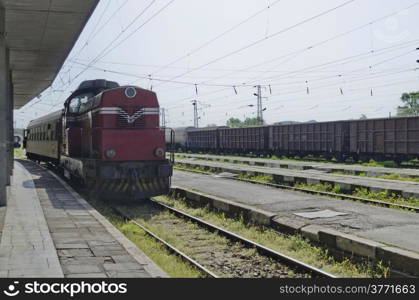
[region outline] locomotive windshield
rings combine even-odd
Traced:
[[[92,92],[87,92],[78,95],[71,99],[68,106],[68,112],[71,113],[77,113],[80,111],[81,105],[86,103],[90,98],[94,96],[94,93]]]

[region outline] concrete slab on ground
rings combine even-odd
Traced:
[[[176,162],[192,166],[196,166],[215,169],[221,172],[244,173],[254,175],[270,175],[282,182],[302,182],[310,184],[328,183],[339,186],[344,190],[353,190],[358,187],[366,188],[375,191],[383,191],[387,190],[396,193],[401,194],[407,197],[415,197],[419,198],[419,182],[391,180],[387,179],[349,175],[345,175],[321,173],[316,173],[304,171],[278,168],[261,167],[221,162],[205,161],[200,161],[188,159],[177,159]]]
[[[386,208],[368,205],[351,201],[322,197],[292,191],[277,189],[260,185],[250,184],[223,178],[216,178],[212,176],[175,170],[172,182],[176,186],[183,187],[219,197],[277,214],[297,223],[302,221],[307,224],[323,226],[344,233],[350,233],[354,235],[419,253],[419,240],[414,229],[419,225],[419,214],[401,211],[396,209]],[[308,219],[294,215],[295,212],[311,212],[317,210],[331,210],[346,213],[345,215],[326,218]]]
[[[412,177],[419,178],[419,169],[399,168],[377,167],[337,163],[329,163],[305,161],[299,161],[275,159],[255,158],[236,156],[215,155],[205,154],[200,154],[178,153],[180,155],[197,159],[205,159],[217,161],[223,161],[227,160],[232,163],[234,162],[239,163],[261,166],[279,168],[287,168],[292,169],[307,170],[311,169],[325,171],[323,172],[340,171],[347,171],[354,174],[365,173],[370,173],[372,176],[376,176],[392,174],[398,174]]]

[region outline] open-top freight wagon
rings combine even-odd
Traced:
[[[279,156],[286,155],[305,155],[309,154],[330,158],[334,157],[341,158],[349,153],[349,121],[338,121],[333,122],[307,123],[283,125],[275,125],[269,126],[269,151]]]
[[[268,151],[268,127],[259,126],[257,127],[227,128],[218,129],[219,143],[218,150],[225,153],[243,153],[266,154]]]
[[[387,159],[397,161],[419,158],[419,116],[415,117],[404,117],[324,122],[261,126],[257,127],[231,128],[222,127],[216,128],[197,128],[186,130],[187,136],[185,144],[181,146],[184,150],[219,153],[231,153],[242,154],[246,153],[259,154],[266,154],[282,156],[302,156],[311,155],[324,157],[328,159],[335,158],[339,160],[343,160],[351,157],[355,160],[367,161],[371,159],[380,160]]]
[[[406,117],[402,118],[388,118],[360,120],[349,122],[349,152],[354,159],[367,160],[371,158],[379,160],[390,159],[397,161],[419,158],[419,117]]]

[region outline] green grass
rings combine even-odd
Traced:
[[[178,163],[175,162],[174,168],[180,170],[192,171],[196,171],[208,174],[213,174],[215,173],[211,171],[202,167],[196,166],[191,166],[186,164]]]
[[[387,175],[377,176],[375,177],[380,178],[394,180],[404,181],[415,182],[419,182],[419,178],[418,177],[414,178],[415,177],[404,176],[400,174],[391,174]]]
[[[336,186],[331,184],[326,183],[322,184],[317,184],[313,185],[302,183],[297,183],[293,185],[294,187],[312,190],[314,191],[325,192],[338,193],[336,194],[342,193],[340,186]]]
[[[329,160],[323,157],[319,156],[310,155],[302,156],[283,156],[271,155],[265,156],[253,155],[245,154],[247,155],[233,154],[228,154],[228,156],[247,157],[261,158],[262,157],[274,160],[294,161],[303,162],[310,162],[333,163],[338,163],[351,165],[355,165],[375,167],[398,168],[419,166],[419,159],[414,159],[407,161],[403,161],[400,165],[395,162],[390,160],[382,161],[376,161],[372,159],[368,162],[355,161],[351,158],[346,159],[344,162],[339,162],[335,157]],[[176,157],[181,158],[188,158],[188,156],[180,154],[176,154]],[[216,154],[214,153],[210,155],[220,156],[224,156],[224,154]],[[197,153],[204,155],[208,153]],[[189,154],[194,154],[192,153],[186,153]]]
[[[171,277],[178,278],[200,278],[205,277],[204,274],[189,264],[185,262],[177,256],[172,254],[160,243],[151,237],[147,235],[144,231],[134,224],[126,221],[117,214],[108,206],[103,202],[90,199],[89,202],[119,230],[129,239],[163,270]]]
[[[392,161],[382,161],[378,162],[372,159],[367,163],[362,163],[360,164],[364,166],[377,167],[395,168],[399,167],[399,166],[396,162]]]
[[[246,223],[242,218],[236,219],[228,217],[223,213],[211,211],[207,207],[191,208],[184,199],[177,199],[166,196],[160,196],[158,200],[185,212],[228,230],[268,247],[281,252],[294,258],[305,262],[341,277],[387,277],[390,269],[381,262],[373,263],[370,261],[365,261],[357,263],[346,258],[340,261],[334,258],[328,250],[323,248],[312,245],[309,241],[300,236],[284,236],[267,228]]]
[[[275,183],[273,176],[269,175],[257,175],[255,176],[244,173],[242,173],[238,175],[238,178],[243,179],[255,181],[263,183]]]
[[[335,171],[331,172],[332,174],[343,175],[360,176],[365,177],[378,178],[385,179],[402,181],[413,182],[419,182],[419,177],[412,177],[396,173],[384,175],[374,176],[376,175],[370,175],[365,172],[362,172],[355,174],[343,171],[339,170],[341,171]]]
[[[405,198],[401,196],[394,193],[388,192],[390,191],[372,192],[365,188],[356,188],[356,190],[351,194],[354,196],[358,197],[384,201],[396,204],[407,205],[418,207],[419,207],[419,199],[414,197],[411,197]]]
[[[357,197],[362,198],[384,201],[386,202],[403,205],[408,205],[416,207],[419,207],[419,199],[414,197],[410,197],[406,198],[396,194],[388,191],[374,192],[371,191],[366,188],[356,188],[354,192],[348,193],[344,193],[339,186],[334,186],[330,184],[319,184],[313,185],[302,183],[298,183],[294,185],[295,187],[324,192],[331,192],[339,194],[346,194]],[[395,206],[391,208],[401,209]]]

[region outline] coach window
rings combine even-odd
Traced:
[[[48,124],[47,127],[47,135],[46,139],[48,140],[52,140],[52,131],[51,126],[52,128],[51,124]]]
[[[60,129],[58,125],[58,122],[55,127],[55,135],[54,137],[57,141],[59,137],[59,129]]]

